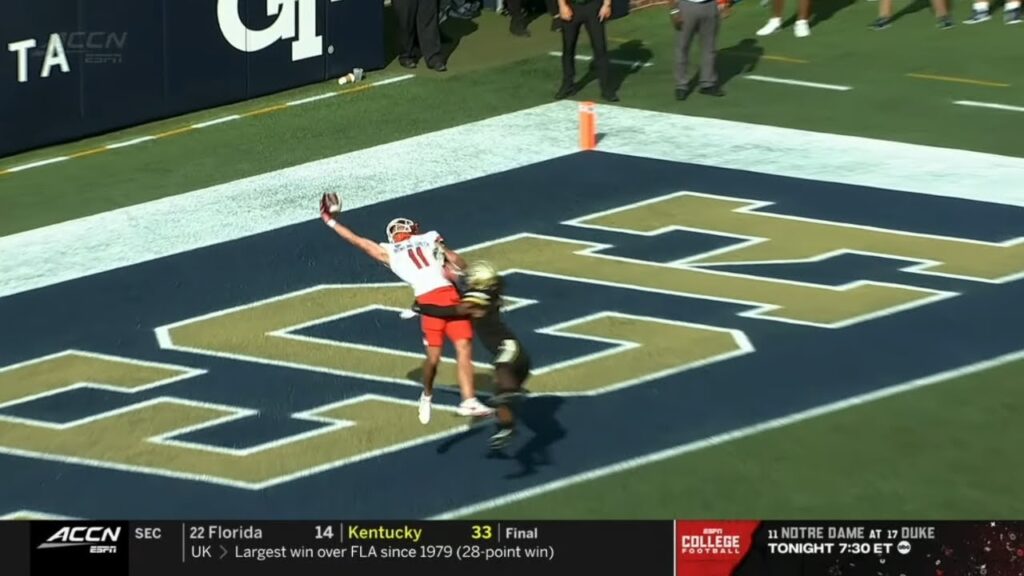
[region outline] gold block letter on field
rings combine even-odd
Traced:
[[[398,308],[408,306],[411,296],[408,288],[400,285],[374,286],[322,286],[162,328],[165,346],[214,355],[227,355],[244,359],[418,384],[408,376],[422,361],[420,355],[361,345],[353,342],[305,338],[289,333],[297,328],[382,306]],[[655,374],[682,369],[749,351],[749,344],[741,332],[613,313],[600,313],[563,325],[553,332],[565,336],[599,340],[620,345],[607,353],[568,361],[537,373],[530,381],[530,390],[551,393],[591,394],[626,383],[642,381]],[[453,361],[441,365],[437,378],[438,385],[454,385],[457,381]],[[489,372],[477,374],[477,389],[489,390],[492,384]],[[419,322],[409,322],[406,329],[419,335]],[[358,341],[361,335],[352,333],[352,339]]]
[[[413,300],[409,287],[401,285],[361,285],[357,286],[322,286],[185,321],[160,329],[162,344],[167,347],[207,354],[227,356],[254,361],[403,381],[409,381],[407,373],[422,363],[422,356],[341,341],[308,338],[289,333],[303,327],[381,307],[408,308]],[[417,335],[420,331],[418,321],[410,321],[407,328]],[[353,334],[353,340],[358,342],[360,334]]]
[[[595,339],[617,343],[621,348],[605,353],[569,361],[545,370],[530,379],[527,384],[529,390],[541,393],[594,394],[647,380],[654,377],[729,358],[754,351],[743,332],[615,313],[601,313],[591,317],[572,322],[552,332],[563,335]]]
[[[515,269],[631,288],[747,304],[757,309],[747,315],[757,317],[818,326],[837,327],[914,305],[922,304],[945,295],[931,290],[866,282],[841,288],[798,283],[768,278],[724,273],[698,268],[667,265],[644,261],[606,257],[593,252],[601,246],[569,239],[524,235],[498,242],[472,252],[470,256],[499,263],[503,269]]]
[[[889,229],[872,228],[822,220],[800,218],[761,211],[767,204],[762,202],[692,193],[680,193],[640,205],[580,220],[579,224],[643,233],[654,233],[676,227],[748,238],[754,241],[704,257],[699,256],[687,262],[691,264],[775,262],[814,259],[842,251],[851,251],[918,261],[922,272],[986,281],[999,281],[1024,273],[1024,243],[1020,240],[999,244],[959,238],[934,236]]]
[[[325,427],[308,433],[249,448],[231,449],[174,441],[174,435],[253,413],[247,410],[166,397],[158,398],[63,425],[0,416],[0,452],[196,479],[253,488],[279,482],[423,440],[463,427],[461,419],[437,417],[425,427],[415,419],[415,407],[409,403],[368,395],[313,410],[300,416],[324,423]],[[50,394],[84,383],[129,392],[197,374],[196,370],[78,352],[70,352],[0,369],[0,390],[7,405]]]

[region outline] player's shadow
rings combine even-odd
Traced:
[[[902,18],[929,8],[931,4],[928,0],[915,0],[909,4],[908,4],[891,16],[890,23],[893,23]]]
[[[468,20],[452,18],[448,18],[441,26],[442,42],[442,55],[445,61],[451,58],[452,54],[456,51],[464,38],[477,31],[479,27],[475,22]]]
[[[812,4],[810,23],[811,28],[817,27],[833,17],[837,13],[842,10],[855,4],[855,0],[821,0]],[[794,25],[798,17],[794,12],[783,24],[784,28],[789,29]]]
[[[519,436],[529,436],[528,440],[510,454],[506,451],[489,451],[487,455],[488,459],[511,460],[516,461],[520,466],[519,470],[505,477],[509,479],[522,478],[536,473],[538,467],[551,464],[549,448],[565,437],[567,432],[556,417],[556,413],[564,402],[563,398],[550,396],[529,397],[522,402],[517,411]],[[437,454],[445,454],[453,447],[465,441],[478,438],[483,441],[482,435],[493,431],[495,427],[483,425],[487,422],[493,422],[492,418],[474,419],[474,424],[469,430],[451,437],[439,444],[436,450]]]
[[[533,434],[530,438],[512,454],[511,458],[520,465],[520,470],[505,477],[509,479],[522,478],[536,473],[538,467],[551,464],[550,447],[564,438],[568,434],[555,415],[564,402],[564,398],[552,396],[538,396],[525,399],[518,413],[520,426]]]
[[[634,74],[644,68],[649,62],[653,56],[652,52],[644,46],[643,42],[639,40],[631,40],[608,52],[609,64],[608,70],[609,88],[614,92],[618,92],[628,75]],[[586,73],[574,86],[576,91],[580,91],[589,84],[597,79],[597,74],[591,62]]]
[[[765,51],[756,39],[747,38],[734,45],[720,50],[717,55],[717,68],[719,84],[724,87],[734,78],[740,75],[752,72],[756,69]]]

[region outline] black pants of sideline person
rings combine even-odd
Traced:
[[[562,23],[562,61],[563,83],[555,98],[564,98],[575,92],[575,70],[576,50],[581,28],[585,27],[589,36],[593,55],[592,64],[597,74],[602,95],[606,100],[617,101],[618,99],[610,84],[609,71],[609,63],[605,25],[598,16],[602,5],[602,0],[590,0],[585,2],[570,4],[573,12],[572,20]]]
[[[421,56],[430,67],[436,69],[445,67],[441,50],[441,41],[439,23],[438,0],[392,0],[398,27],[397,36],[399,61],[402,66],[410,68],[415,66]]]

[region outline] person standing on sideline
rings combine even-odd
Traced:
[[[406,68],[415,68],[420,57],[424,59],[428,67],[441,73],[447,70],[441,48],[441,37],[439,23],[438,0],[393,0],[392,5],[397,19],[398,57],[400,65]]]
[[[608,102],[616,102],[620,100],[610,84],[609,73],[609,62],[605,29],[605,23],[611,16],[611,0],[558,0],[560,17],[563,22],[561,28],[563,44],[562,55],[562,65],[563,79],[561,87],[555,96],[556,100],[566,98],[576,93],[575,72],[576,48],[578,41],[581,27],[586,27],[593,53],[592,64],[597,71],[602,97]]]
[[[720,24],[719,3],[715,0],[678,0],[676,5],[670,9],[673,24],[678,32],[677,37],[676,85],[675,94],[677,100],[684,100],[690,95],[690,48],[695,35],[699,34],[701,46],[700,85],[699,93],[719,97],[726,95],[720,87],[715,67],[717,48],[717,38]]]

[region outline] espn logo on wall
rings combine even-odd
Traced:
[[[37,549],[46,549],[80,547],[87,547],[90,554],[116,554],[118,550],[118,544],[122,531],[122,527],[94,526],[65,526],[59,528],[43,542],[37,546]]]

